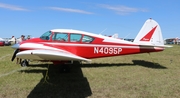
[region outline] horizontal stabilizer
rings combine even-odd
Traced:
[[[169,48],[174,46],[166,45],[150,45],[146,44],[148,45],[142,44],[144,45],[139,45],[141,46],[145,46],[149,47],[147,46],[152,47],[156,47]]]

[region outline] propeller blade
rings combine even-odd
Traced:
[[[15,59],[16,55],[19,51],[19,49],[16,49],[14,52],[14,53],[11,60],[12,61]]]
[[[19,51],[19,48],[20,44],[15,44],[11,46],[12,48],[16,49],[14,52],[14,53],[11,60],[12,61],[15,59],[16,55]]]

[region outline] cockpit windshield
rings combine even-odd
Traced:
[[[44,33],[40,38],[44,40],[49,40],[51,35],[51,31],[48,31]]]

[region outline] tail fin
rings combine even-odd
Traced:
[[[151,19],[149,19],[146,21],[138,34],[135,39],[134,42],[139,44],[142,45],[147,45],[160,46],[164,46],[164,41],[162,36],[161,29],[158,23],[154,20],[150,18]]]

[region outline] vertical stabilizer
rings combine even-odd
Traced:
[[[153,45],[155,46],[158,45],[156,46],[160,45],[164,45],[164,43],[160,27],[158,23],[154,20],[150,18],[151,19],[149,19],[146,21],[138,34],[135,39],[134,42],[139,44],[142,45]]]

